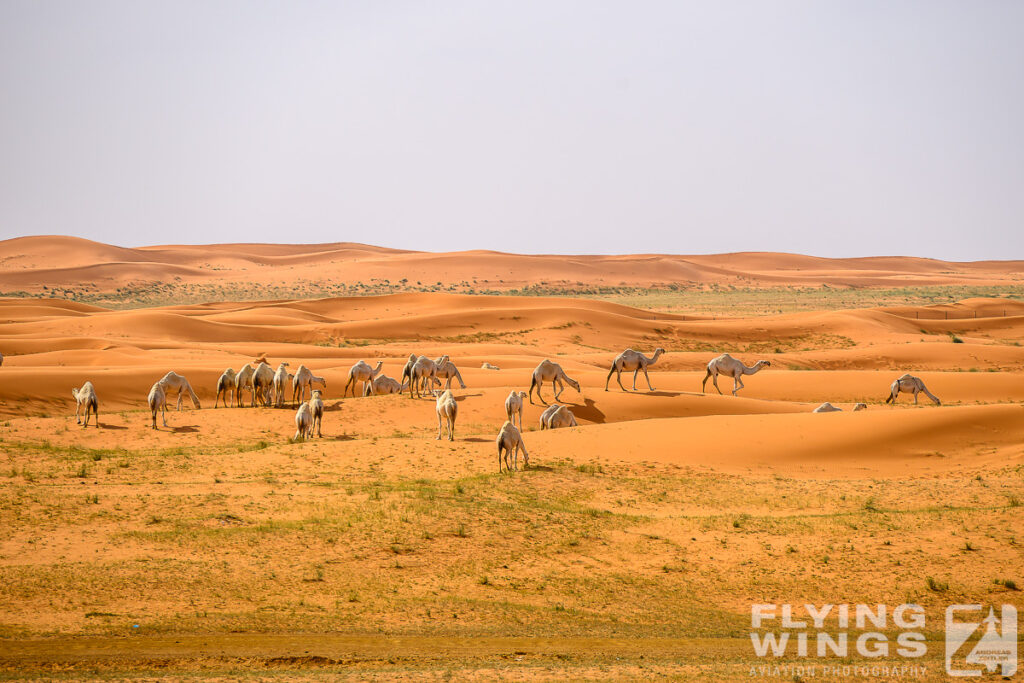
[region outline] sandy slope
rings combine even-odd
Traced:
[[[957,263],[906,257],[830,259],[788,254],[746,253],[689,256],[645,254],[617,256],[577,255],[522,255],[483,251],[440,253],[402,251],[350,243],[302,245],[234,244],[122,248],[70,237],[42,236],[0,240],[0,291],[44,292],[44,287],[57,289],[87,285],[102,293],[126,286],[199,283],[210,285],[278,284],[284,274],[289,282],[369,283],[376,281],[434,284],[475,283],[477,288],[504,290],[528,285],[591,286],[646,286],[669,283],[686,284],[708,283],[759,286],[785,285],[886,286],[961,284],[1000,284],[1019,280],[1024,272],[1023,261],[977,262]]]

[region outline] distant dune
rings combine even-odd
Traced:
[[[789,254],[749,252],[700,256],[646,254],[620,255],[524,255],[485,251],[439,253],[396,250],[353,243],[304,245],[246,244],[163,246],[123,248],[65,236],[35,236],[0,241],[0,293],[25,292],[34,294],[69,288],[108,293],[124,287],[197,286],[230,288],[287,286],[293,283],[380,286],[383,282],[401,291],[455,285],[467,289],[503,291],[530,286],[572,290],[577,288],[724,285],[747,287],[781,286],[894,287],[913,285],[997,285],[1024,280],[1024,261],[951,262],[909,257],[831,259]]]

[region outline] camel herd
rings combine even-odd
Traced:
[[[215,406],[243,407],[243,392],[250,392],[250,406],[285,408],[287,388],[291,387],[291,406],[297,408],[294,442],[320,436],[327,382],[301,363],[294,373],[289,372],[290,363],[282,361],[275,370],[261,357],[254,363],[246,363],[237,371],[227,367],[217,380]],[[410,354],[399,380],[385,376],[381,360],[373,368],[361,359],[350,368],[341,396],[356,395],[359,387],[363,396],[409,393],[409,398],[434,397],[438,422],[437,440],[445,436],[453,442],[459,403],[451,388],[454,379],[462,390],[467,387],[458,368],[447,354],[433,360],[425,355]],[[567,385],[582,393],[580,382],[568,376],[560,365],[545,358],[533,371],[528,391],[513,390],[504,401],[505,419],[497,438],[499,468],[518,469],[518,454],[522,452],[525,467],[529,458],[522,437],[525,399],[534,404],[534,392],[545,409],[539,418],[539,430],[578,426],[572,410],[558,402]],[[163,426],[167,428],[166,411],[168,398],[175,397],[179,412],[186,394],[196,409],[201,409],[200,400],[185,377],[171,370],[151,386],[147,399],[151,414],[151,427],[157,430],[157,413],[161,415]],[[733,396],[744,387],[742,379],[772,365],[768,360],[759,360],[750,367],[727,353],[716,357],[707,364],[702,386],[703,394],[709,377],[720,394],[717,378],[721,375],[734,379]],[[650,357],[628,348],[613,360],[606,379],[605,392],[613,375],[622,390],[627,391],[621,381],[621,372],[633,372],[633,392],[639,373],[643,372],[650,391],[654,391],[647,369],[666,351],[658,347]],[[80,388],[71,389],[76,405],[76,422],[87,428],[91,415],[99,428],[99,401],[93,384],[87,380]],[[905,373],[892,382],[886,404],[895,403],[900,392],[913,394],[915,406],[922,392],[937,405],[941,405],[940,399],[930,392],[920,378]],[[550,381],[555,401],[549,405],[542,396],[542,387]],[[814,409],[815,413],[840,412],[841,408],[826,402]],[[853,405],[854,412],[867,409],[866,403]],[[485,362],[481,368],[495,370],[499,367]]]

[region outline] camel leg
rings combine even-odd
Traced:
[[[648,372],[646,367],[643,367],[644,375],[645,373],[645,378],[648,384],[649,388],[650,391],[654,391],[653,387],[651,385],[649,378]]]
[[[164,427],[168,427],[168,426],[166,422],[166,400],[161,407],[161,413],[163,424]]]
[[[636,392],[636,382],[640,368],[634,369],[632,390]]]
[[[90,408],[88,404],[85,407],[85,411],[83,428],[87,427],[88,425],[90,412]]]
[[[538,400],[539,399],[543,405],[547,405],[547,403],[542,397],[541,393],[542,383],[538,382],[536,386]],[[532,395],[533,387],[531,387],[530,399],[532,404]]]
[[[96,428],[100,427],[98,415],[98,405],[95,405],[93,409],[94,410],[95,424]]]
[[[716,389],[717,391],[718,389],[719,394],[723,394],[718,384],[717,383],[717,379],[718,375],[719,374],[715,373],[711,375],[713,380],[713,384]]]
[[[560,395],[564,390],[564,386],[560,380],[557,377],[552,380],[553,390],[555,394],[554,400],[556,401],[560,400]]]
[[[918,405],[918,393],[919,393],[917,389],[916,388],[913,392],[914,400],[914,405]]]
[[[736,396],[737,392],[744,387],[740,376],[734,376],[734,384],[733,395]]]
[[[81,419],[80,415],[81,405],[80,403],[76,403],[76,424],[81,424]]]

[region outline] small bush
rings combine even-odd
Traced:
[[[943,592],[948,590],[948,584],[936,581],[934,578],[930,576],[926,578],[926,584],[929,590],[936,592]]]

